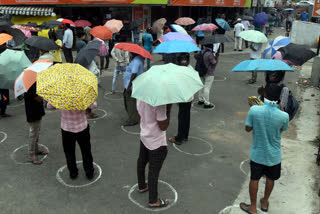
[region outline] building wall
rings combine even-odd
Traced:
[[[309,22],[298,21],[294,21],[293,23],[291,35],[291,42],[293,43],[306,45],[310,47],[316,47],[316,40],[320,35],[320,24]]]

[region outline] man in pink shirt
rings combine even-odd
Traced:
[[[158,198],[158,179],[161,168],[164,161],[166,157],[168,152],[167,148],[166,135],[166,130],[169,124],[169,117],[171,105],[165,105],[154,107],[140,100],[137,100],[137,108],[140,118],[140,126],[141,130],[140,135],[140,148],[139,157],[137,163],[137,171],[139,191],[141,193],[145,192],[149,190],[149,207],[154,208],[164,207],[168,205],[168,200],[163,200]],[[148,180],[148,184],[146,184],[145,179],[145,168],[147,163],[149,163]]]
[[[73,180],[78,177],[78,168],[77,168],[75,151],[76,141],[77,141],[80,147],[81,152],[83,161],[83,167],[85,171],[87,177],[90,181],[94,176],[93,158],[91,152],[90,135],[88,121],[87,123],[86,111],[78,110],[60,110],[61,114],[61,125],[62,141],[68,169],[70,174],[70,178]],[[97,103],[96,101],[88,108],[93,109],[97,108]],[[54,109],[55,107],[48,102],[47,107],[49,109]]]

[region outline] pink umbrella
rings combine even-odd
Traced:
[[[85,20],[78,20],[74,22],[76,27],[87,27],[92,25],[89,21]]]
[[[186,26],[189,25],[194,24],[195,22],[192,18],[186,17],[182,17],[178,18],[175,22],[177,24]]]
[[[204,23],[204,24],[199,25],[193,28],[192,31],[213,31],[218,28],[216,25],[210,23],[208,24]]]
[[[20,29],[25,35],[28,39],[29,38],[31,37],[31,32],[28,30]]]
[[[278,51],[273,55],[272,59],[277,59],[282,61],[289,65],[290,66],[295,65],[297,65],[292,62],[288,60],[284,60],[280,51]]]
[[[121,20],[112,19],[112,20],[107,21],[104,26],[108,28],[108,29],[112,31],[112,33],[116,33],[120,31],[123,27],[123,24]]]

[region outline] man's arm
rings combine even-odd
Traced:
[[[161,131],[166,131],[169,125],[169,120],[168,113],[170,116],[171,106],[172,105],[164,105],[166,106],[162,106],[156,107],[157,120],[158,126]]]

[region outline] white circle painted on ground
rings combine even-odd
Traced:
[[[31,162],[21,162],[16,160],[15,155],[16,152],[25,147],[28,147],[28,144],[24,145],[23,145],[15,149],[10,156],[11,156],[11,159],[17,164],[31,164]],[[47,146],[46,148],[46,146],[42,144],[38,144],[38,146],[43,147],[49,154],[49,150]],[[43,161],[48,155],[45,155],[39,160]]]
[[[197,109],[199,109],[207,111],[211,111],[215,109],[215,105],[211,108],[206,109],[202,106],[204,105],[198,105],[197,102],[193,102],[192,104],[192,108],[193,107]]]
[[[126,127],[122,125],[121,128],[123,131],[129,134],[138,135],[141,133],[139,132],[135,132],[129,131],[125,128]]]
[[[207,155],[213,152],[213,147],[209,142],[197,137],[195,137],[189,136],[189,140],[190,138],[192,139],[194,139],[198,140],[194,142],[198,142],[200,141],[209,146],[209,150],[208,152],[197,154],[199,153],[191,153],[184,151],[179,148],[182,148],[184,144],[184,143],[181,145],[177,145],[173,143],[173,147],[180,152],[181,152],[188,155],[200,156]]]
[[[0,134],[4,136],[3,137],[0,141],[0,144],[4,142],[7,138],[7,134],[5,132],[1,131],[0,130]]]
[[[102,116],[98,116],[100,117],[89,119],[88,117],[88,120],[93,121],[101,119],[106,117],[107,115],[107,111],[106,111],[103,109],[96,109],[92,111],[94,112],[98,111],[103,112]]]
[[[177,203],[178,198],[178,194],[176,190],[173,187],[173,186],[166,182],[161,180],[158,180],[158,182],[168,186],[170,190],[174,193],[174,198],[171,202],[170,200],[169,203],[166,207],[158,208],[152,208],[146,207],[142,205],[132,198],[132,193],[137,189],[138,185],[138,184],[133,185],[129,191],[128,196],[128,197],[134,204],[143,209],[149,211],[154,211],[154,212],[167,210]]]
[[[94,162],[93,161],[93,165],[97,168],[99,172],[98,171],[98,176],[92,181],[86,184],[80,185],[75,185],[69,184],[64,181],[60,175],[67,167],[67,165],[65,165],[58,169],[58,170],[56,174],[56,178],[59,182],[65,186],[72,188],[80,188],[88,186],[96,182],[101,178],[102,174],[102,170],[100,166]],[[77,165],[82,163],[82,161],[76,161]]]
[[[233,209],[231,208],[239,208],[240,210],[240,207],[236,205],[232,205],[234,206],[228,206],[223,209],[218,213],[220,214],[224,214],[231,213],[229,212]]]
[[[240,169],[245,175],[249,176],[250,174],[250,163],[250,159],[247,159],[243,161],[240,164]],[[286,176],[288,173],[287,168],[282,166],[281,167],[281,177],[279,179],[283,178],[282,177],[282,176]],[[249,171],[247,172],[248,171],[244,169],[244,165],[249,165],[249,166],[246,167],[249,167]]]
[[[228,78],[224,76],[220,77],[222,76],[215,76],[214,79],[215,82],[224,81],[228,80],[226,79]]]
[[[110,97],[115,95],[112,95],[112,92],[108,92],[104,94],[104,99],[111,100],[119,100],[123,99],[122,96],[119,97],[113,98]],[[122,95],[122,92],[120,91],[115,91],[116,96],[117,94],[121,94]]]

